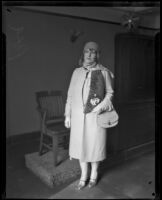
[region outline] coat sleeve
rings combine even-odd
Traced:
[[[113,77],[114,79],[113,74],[112,74],[107,70],[105,70],[102,72],[104,77],[105,83],[106,92],[105,96],[103,100],[100,104],[102,110],[106,110],[107,109],[109,104],[110,104],[110,101],[112,101],[114,91],[112,87],[112,79]]]
[[[73,89],[75,84],[74,83],[76,71],[76,68],[73,72],[70,82],[69,89],[68,87],[67,97],[66,101],[65,108],[64,116],[66,117],[70,117],[71,115],[71,107],[72,99]]]

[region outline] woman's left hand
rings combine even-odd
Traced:
[[[111,101],[109,101],[107,105],[105,107],[101,104],[103,103],[98,104],[92,111],[92,112],[96,112],[97,114],[101,114],[100,113],[105,110],[111,111],[113,109],[113,105]]]
[[[109,100],[106,110],[110,111],[113,110],[113,105],[111,101]]]
[[[103,110],[102,106],[103,105],[99,104],[91,111],[93,112],[97,112],[95,113],[100,114]]]

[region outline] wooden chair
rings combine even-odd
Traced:
[[[69,131],[64,125],[64,107],[62,95],[61,91],[50,91],[52,92],[44,91],[38,91],[40,92],[36,92],[36,99],[38,106],[37,108],[40,114],[41,124],[41,133],[40,140],[39,155],[41,156],[43,151],[43,147],[46,147],[47,150],[52,150],[53,152],[53,163],[54,167],[58,164],[57,162],[59,142],[59,138],[64,138],[69,136]],[[51,145],[50,143],[44,140],[49,138],[51,138],[50,141],[52,138],[52,142]]]

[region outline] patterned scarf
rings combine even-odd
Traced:
[[[101,70],[95,70],[91,72],[91,79],[90,88],[87,101],[84,108],[84,112],[85,114],[91,112],[95,106],[96,107],[104,98],[105,94],[105,83],[104,78],[102,74]]]

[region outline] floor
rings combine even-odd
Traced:
[[[18,144],[12,145],[6,147],[6,198],[53,198],[51,199],[60,198],[67,198],[71,199],[76,198],[91,198],[89,199],[98,198],[108,199],[113,198],[125,198],[129,199],[134,198],[153,198],[155,194],[155,157],[154,152],[149,153],[137,158],[132,159],[121,164],[116,166],[105,168],[100,173],[100,180],[98,184],[95,188],[90,190],[86,188],[78,193],[75,189],[75,185],[77,184],[79,177],[70,180],[65,184],[55,187],[51,189],[46,185],[37,177],[26,168],[25,164],[24,155],[27,153],[31,153],[37,151],[39,143],[36,139],[35,141],[27,141],[22,144]]]
[[[79,180],[75,181],[66,188],[62,190],[58,193],[50,197],[50,199],[153,199],[155,194],[155,189],[154,166],[154,153],[152,153],[127,162],[112,168],[103,172],[100,180],[98,184],[94,188],[90,189],[86,186],[82,191],[75,190]]]
[[[59,186],[57,186],[51,189],[50,187],[45,184],[37,177],[26,168],[24,155],[28,153],[30,153],[38,151],[39,143],[39,142],[35,140],[36,141],[30,141],[32,142],[27,141],[21,144],[19,144],[11,145],[6,147],[6,197],[9,198],[48,198],[49,196],[54,194],[66,187],[75,180],[76,180],[76,178],[68,181],[67,183]]]

